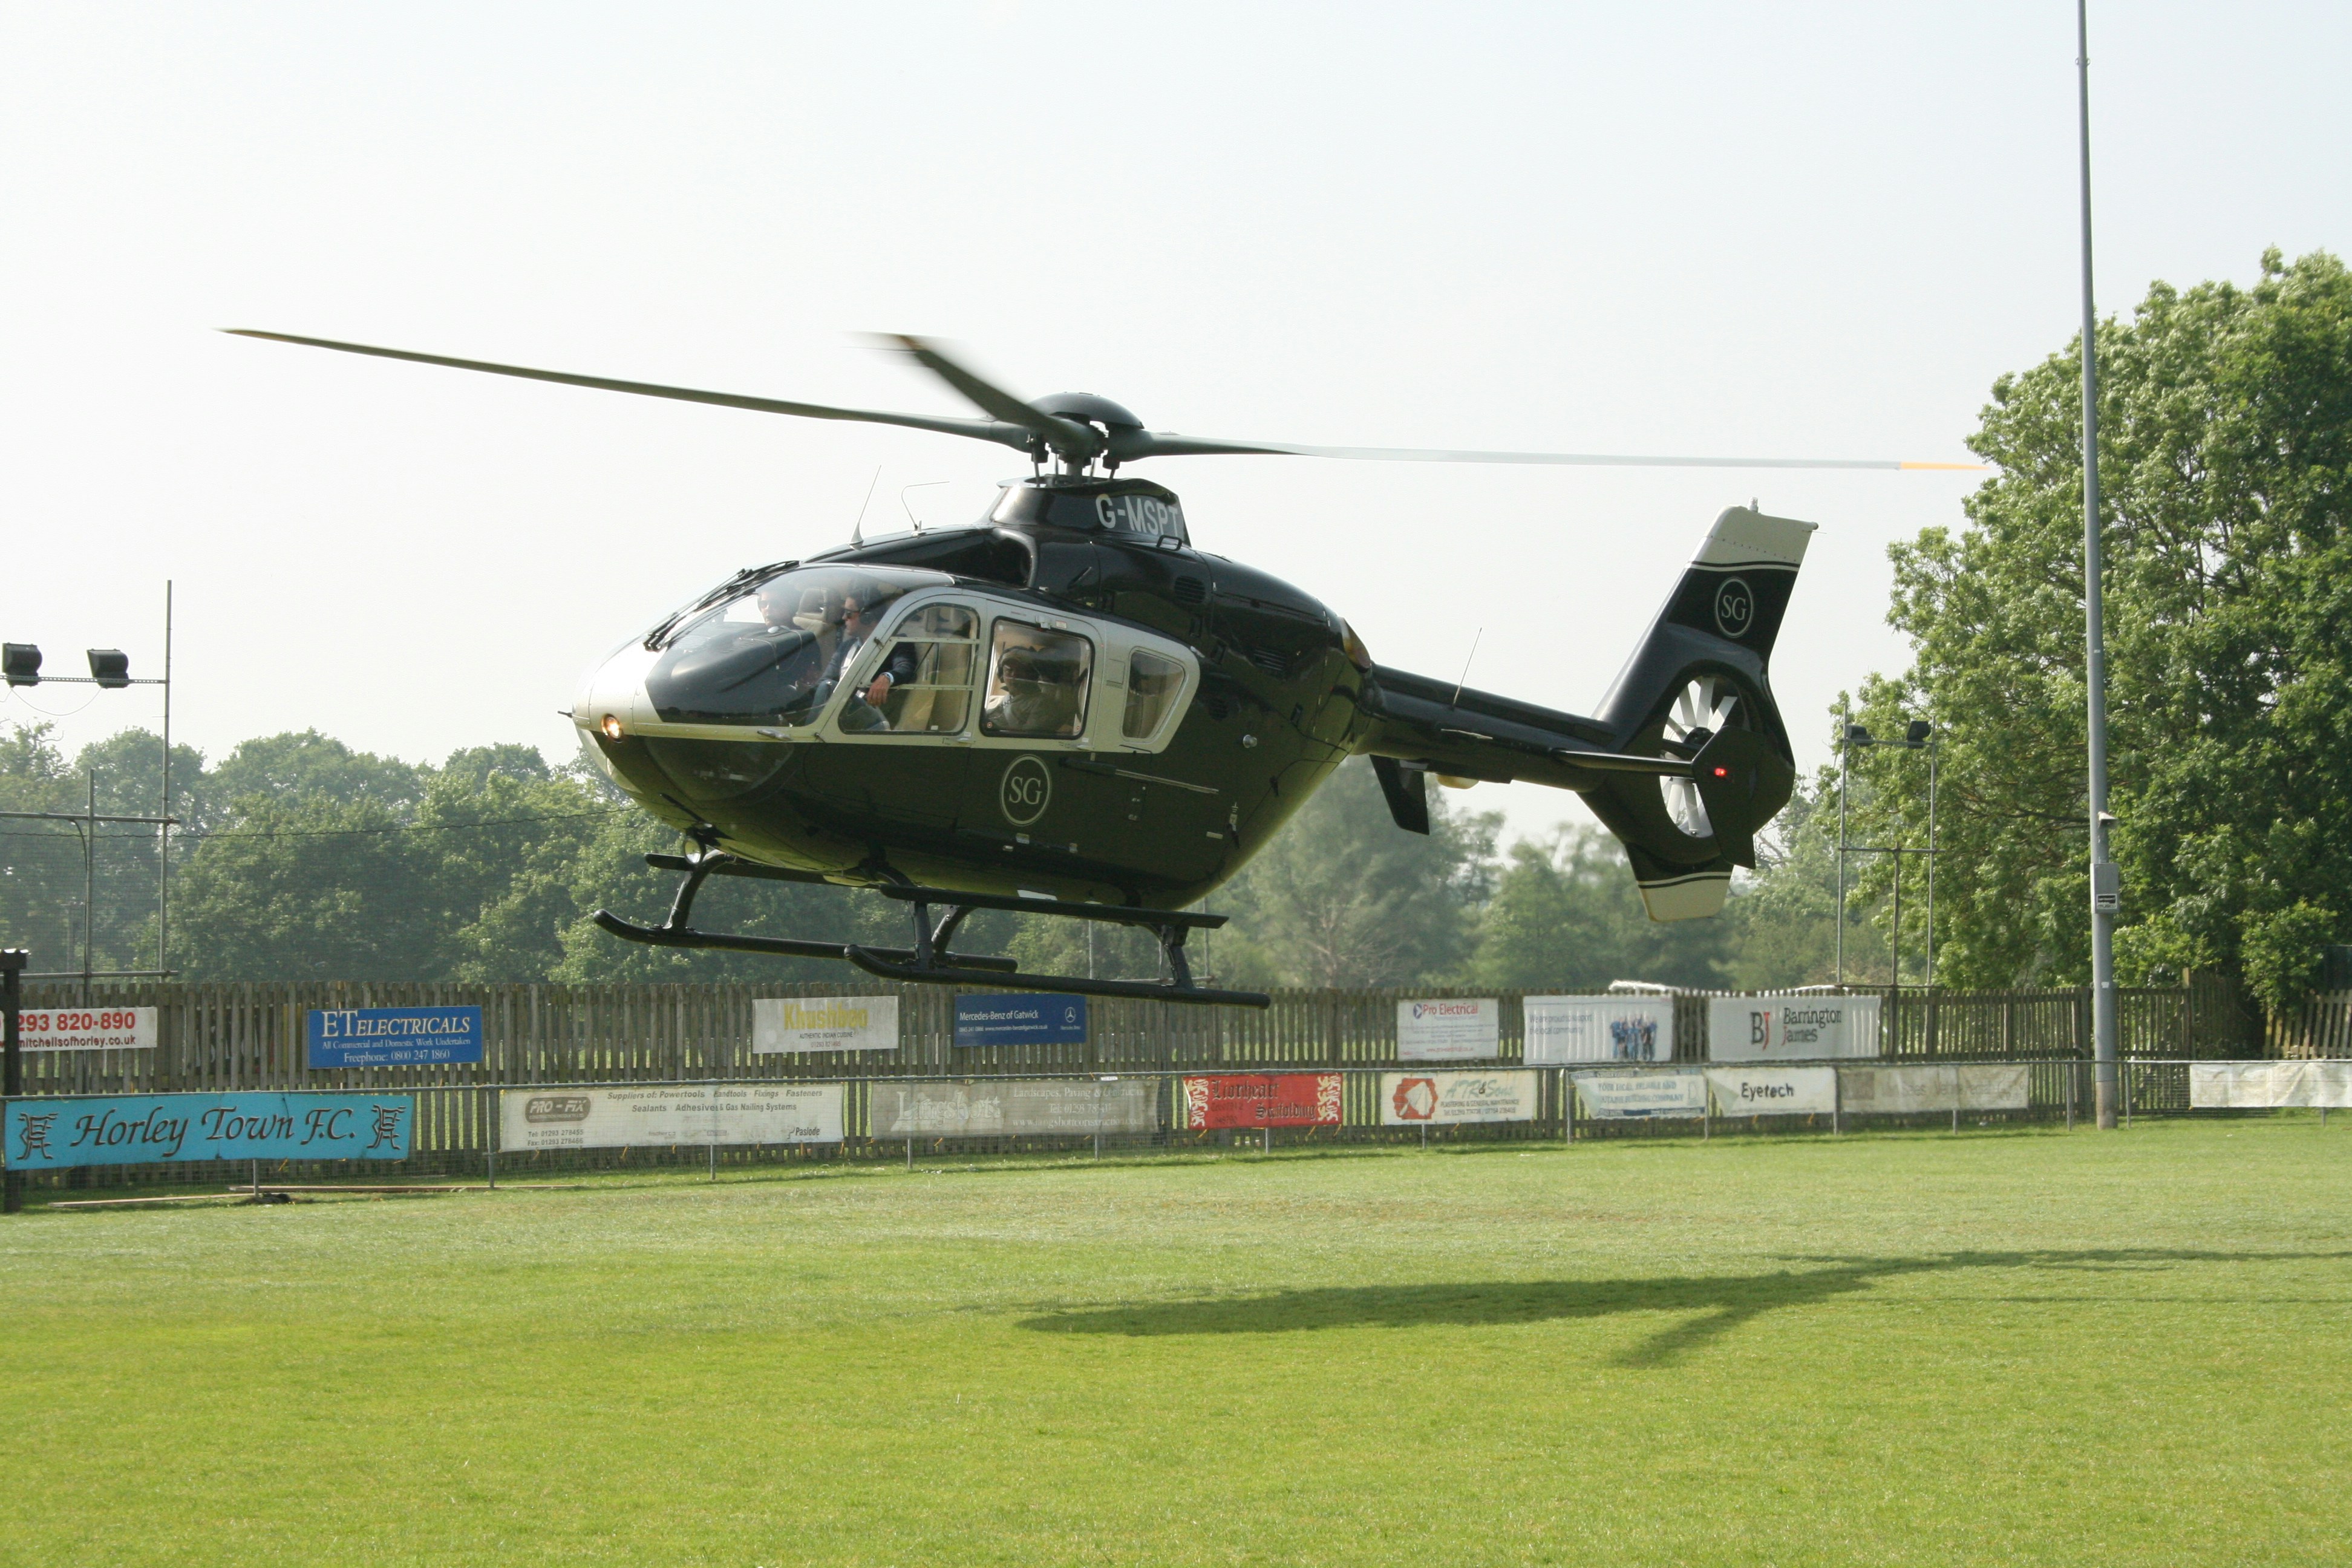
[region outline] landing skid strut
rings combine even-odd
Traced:
[[[969,893],[887,880],[870,889],[909,905],[913,947],[895,948],[701,931],[689,924],[694,899],[708,877],[719,875],[830,886],[821,875],[758,864],[715,849],[694,856],[647,854],[647,865],[684,874],[666,921],[658,928],[641,925],[602,909],[591,917],[598,926],[616,937],[649,945],[842,960],[882,978],[908,983],[1039,988],[1094,995],[1266,1008],[1271,999],[1265,994],[1203,988],[1193,982],[1183,943],[1192,930],[1223,927],[1228,916]],[[1011,958],[952,953],[949,945],[966,918],[976,910],[1006,910],[1142,928],[1159,940],[1171,978],[1157,983],[1027,973]],[[934,920],[933,904],[947,911]]]

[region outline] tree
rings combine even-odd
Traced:
[[[1604,831],[1588,825],[1564,824],[1548,837],[1515,843],[1477,922],[1475,949],[1465,972],[1475,985],[1599,992],[1618,979],[1634,979],[1703,988],[1721,986],[1729,944],[1727,921],[1714,920],[1661,924],[1648,920],[1622,847]]]
[[[2352,274],[2324,252],[2288,264],[2272,251],[2255,285],[2153,286],[2132,319],[2099,327],[2112,796],[2126,894],[2116,952],[2126,981],[2174,980],[2189,968],[2235,971],[2274,1006],[2309,987],[2326,943],[2343,936],[2352,862],[2352,781],[2340,763],[2352,738],[2352,538],[2347,537],[2347,483],[2352,483]],[[2078,343],[2026,372],[2000,378],[1970,446],[1999,470],[1968,502],[1966,530],[1930,529],[1896,549],[1893,622],[1915,646],[1909,671],[1864,684],[1857,708],[1874,729],[1925,715],[1942,728],[1938,978],[1961,984],[2079,983],[2088,977]],[[1924,774],[1865,752],[1874,833],[1925,840]]]
[[[1433,983],[1452,976],[1468,958],[1475,935],[1475,908],[1489,892],[1493,845],[1501,817],[1451,810],[1433,790],[1430,835],[1409,834],[1395,827],[1367,759],[1357,758],[1343,764],[1234,881],[1208,900],[1205,908],[1234,915],[1234,926],[1212,939],[1219,977],[1227,984],[1342,987]]]

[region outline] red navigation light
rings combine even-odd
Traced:
[[[1726,779],[1728,775],[1728,768],[1722,766],[1717,766],[1713,769],[1714,776]]]

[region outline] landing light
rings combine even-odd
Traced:
[[[618,741],[623,736],[623,727],[621,721],[616,715],[607,714],[603,718],[599,726],[602,732],[608,740]]]

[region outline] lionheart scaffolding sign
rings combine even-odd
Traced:
[[[82,1097],[46,1096],[9,1100],[0,1119],[0,1151],[12,1172],[83,1165],[260,1160],[403,1160],[412,1153],[415,1100],[404,1094],[234,1092]]]

